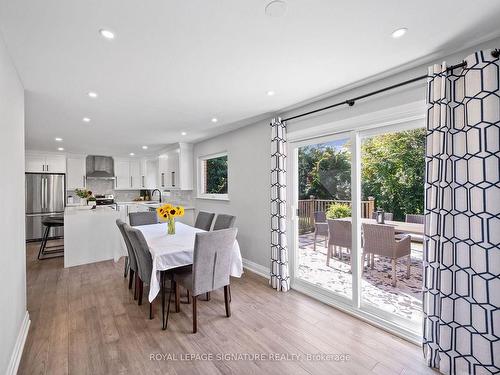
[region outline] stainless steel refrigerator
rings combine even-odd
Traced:
[[[36,241],[42,239],[43,231],[42,220],[49,216],[59,216],[64,214],[65,200],[65,174],[58,174],[26,173],[25,180],[25,184],[26,230],[26,241]],[[64,233],[63,227],[52,228],[49,234],[49,238],[53,238],[62,237]]]

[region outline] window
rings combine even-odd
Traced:
[[[227,153],[221,153],[219,154],[206,156],[199,158],[199,177],[198,192],[199,198],[218,199],[228,200],[228,158]]]

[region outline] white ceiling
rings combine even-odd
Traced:
[[[0,0],[0,28],[26,90],[26,148],[54,151],[58,146],[53,137],[63,137],[66,151],[105,154],[142,154],[141,145],[149,145],[151,150],[172,142],[201,140],[245,123],[248,119],[267,114],[442,50],[458,50],[464,45],[499,31],[500,0],[444,0],[407,1],[395,0],[375,1],[289,0],[285,17],[273,18],[265,15],[264,9],[269,0],[63,0]],[[104,40],[97,31],[107,27],[117,33],[114,41]],[[391,39],[391,31],[403,26],[410,30],[402,39]],[[89,91],[96,91],[100,97],[92,100],[85,95]],[[89,125],[82,122],[82,117],[90,117],[92,121]],[[277,93],[271,97],[265,95],[269,89]],[[209,120],[215,116],[220,119],[216,125]]]

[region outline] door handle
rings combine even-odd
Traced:
[[[83,187],[86,187],[86,179],[84,175],[83,178]]]
[[[142,186],[144,189],[145,185],[145,176],[142,176]]]
[[[46,165],[46,171],[49,171],[49,165]]]
[[[175,187],[175,171],[174,171],[172,173],[171,171],[171,176],[172,182],[171,180],[172,184],[172,187]]]
[[[133,185],[133,178],[134,177],[130,176],[130,187],[134,186]]]
[[[161,186],[164,187],[164,173],[161,173]]]
[[[44,178],[43,177],[41,181],[42,187],[42,209],[46,208],[46,192],[45,194],[46,188],[46,179]]]

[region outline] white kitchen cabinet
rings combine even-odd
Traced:
[[[42,173],[66,173],[66,159],[65,155],[52,154],[34,153],[26,153],[25,160],[25,172]]]
[[[139,160],[130,160],[130,187],[133,189],[142,189],[142,185],[141,164]]]
[[[172,190],[193,190],[193,147],[191,144],[183,143],[179,143],[173,147],[165,150],[159,155],[159,163],[158,172],[159,184],[161,188]]]
[[[126,189],[131,189],[130,161],[127,159],[122,159],[114,158],[115,182],[115,190]]]
[[[78,188],[86,188],[86,160],[85,156],[74,156],[72,155],[67,157],[66,162],[67,169],[66,176],[66,190],[74,190]]]
[[[141,189],[154,189],[158,187],[157,178],[158,168],[158,159],[150,158],[143,158],[141,161]]]
[[[137,190],[142,189],[141,161],[136,159],[118,158],[114,158],[115,182],[115,190]]]

